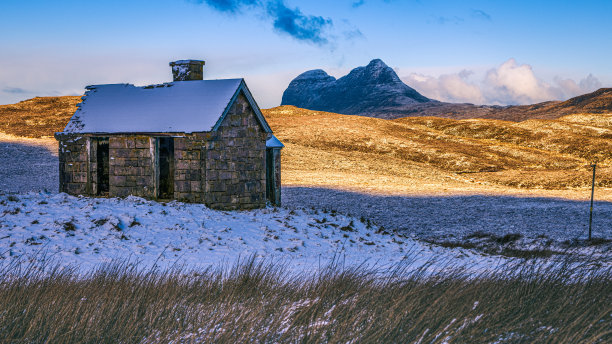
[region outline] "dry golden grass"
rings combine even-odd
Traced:
[[[429,272],[431,265],[410,265],[410,258],[382,279],[377,271],[362,267],[344,270],[335,265],[301,277],[287,276],[281,265],[248,259],[229,270],[180,271],[142,271],[130,265],[110,265],[82,276],[69,269],[55,269],[43,274],[32,267],[0,266],[0,343],[444,343],[609,343],[612,338],[612,294],[610,285],[611,269],[597,268],[590,272],[579,268],[569,260],[555,265],[536,262],[506,266],[468,278],[450,262],[437,272]]]
[[[591,161],[598,161],[597,179],[598,195],[607,197],[610,191],[600,189],[612,187],[612,114],[581,114],[565,116],[556,120],[530,120],[518,122],[479,119],[457,120],[433,117],[413,117],[390,120],[344,115],[301,109],[290,106],[283,106],[263,111],[275,134],[287,146],[283,151],[283,184],[288,185],[313,185],[396,193],[454,193],[458,192],[479,193],[542,193],[553,196],[583,198],[591,182]]]
[[[0,105],[0,132],[17,136],[36,138],[46,136],[52,136],[54,132],[62,131],[69,120],[76,110],[76,106],[80,101],[81,96],[64,96],[62,97],[38,97],[20,102],[16,104]]]

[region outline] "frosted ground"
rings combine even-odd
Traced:
[[[105,263],[132,262],[146,268],[156,266],[162,269],[178,266],[193,269],[234,265],[238,258],[246,259],[252,256],[282,264],[291,272],[315,271],[326,266],[333,261],[345,268],[362,265],[381,270],[392,268],[405,261],[419,267],[431,263],[434,270],[451,265],[477,271],[496,267],[510,260],[495,256],[487,256],[462,249],[448,249],[424,243],[396,234],[383,232],[368,222],[335,213],[312,210],[268,208],[259,210],[230,212],[211,210],[200,204],[186,204],[178,202],[160,203],[135,197],[120,199],[76,197],[65,194],[29,193],[0,195],[0,261],[77,266],[81,269],[88,270]]]
[[[160,204],[137,198],[119,199],[89,199],[57,194],[57,159],[53,141],[1,137],[0,144],[0,229],[0,260],[4,261],[45,259],[87,268],[114,260],[126,260],[168,267],[174,264],[185,264],[190,267],[208,266],[212,264],[231,264],[236,257],[246,258],[250,256],[287,262],[286,266],[295,271],[316,269],[334,259],[348,265],[365,263],[384,269],[405,259],[422,263],[435,259],[441,266],[450,262],[477,270],[505,263],[509,260],[491,253],[515,254],[524,251],[540,253],[544,256],[557,252],[570,252],[575,256],[594,258],[603,265],[612,265],[612,250],[610,240],[591,245],[584,242],[588,221],[588,203],[563,199],[492,196],[409,197],[377,195],[318,188],[288,187],[283,188],[283,203],[288,209],[267,209],[245,212],[217,212],[198,205],[176,203]],[[612,204],[608,202],[595,202],[594,236],[612,239]],[[340,214],[353,214],[353,218]]]
[[[317,207],[323,209],[341,211],[348,214],[355,214],[374,220],[378,225],[395,230],[415,238],[448,246],[460,245],[464,247],[478,248],[485,251],[521,250],[538,251],[544,255],[547,251],[559,252],[568,251],[589,255],[596,254],[604,259],[612,260],[612,203],[601,201],[595,202],[592,229],[592,237],[604,239],[591,246],[587,241],[590,202],[553,198],[488,195],[412,196],[381,195],[321,188],[287,187],[283,191],[284,203],[292,206]]]

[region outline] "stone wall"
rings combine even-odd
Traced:
[[[266,203],[265,174],[265,143],[267,135],[259,123],[253,110],[244,95],[240,94],[234,103],[217,131],[213,132],[207,143],[205,161],[206,178],[204,194],[205,203],[212,207],[226,209],[244,209],[264,207]]]
[[[64,135],[57,137],[59,142],[59,185],[60,183],[59,191],[74,195],[82,194],[87,196],[88,192],[88,155],[89,139],[81,135]]]
[[[110,136],[109,141],[110,169],[109,174],[110,184],[109,197],[124,197],[130,195],[138,196],[148,198],[156,198],[155,157],[154,159],[155,145],[154,137],[130,135],[123,136]]]
[[[178,137],[174,139],[174,159],[175,163],[174,170],[174,195],[175,199],[185,202],[204,202],[203,193],[205,177],[206,176],[205,155],[203,151],[208,133],[196,133],[189,134],[184,137]]]

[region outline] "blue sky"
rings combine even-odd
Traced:
[[[139,85],[172,81],[168,62],[178,59],[193,58],[206,60],[205,78],[244,77],[260,106],[265,108],[279,105],[283,90],[294,77],[306,70],[320,68],[337,78],[377,57],[393,68],[404,81],[425,95],[439,100],[493,104],[522,104],[554,99],[564,99],[602,87],[612,87],[612,38],[609,21],[612,14],[612,1],[519,1],[351,0],[190,0],[74,1],[2,0],[0,6],[0,104],[11,103],[37,96],[82,94],[85,85],[126,82]]]

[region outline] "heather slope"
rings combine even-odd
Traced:
[[[283,152],[283,182],[290,184],[303,185],[307,184],[324,185],[338,183],[348,187],[352,185],[383,190],[402,189],[409,190],[446,189],[453,190],[503,187],[549,189],[561,189],[586,187],[591,183],[590,162],[599,160],[598,183],[600,187],[612,186],[612,169],[608,166],[612,155],[612,114],[582,114],[566,116],[556,120],[530,120],[518,123],[498,120],[458,120],[430,117],[414,117],[391,120],[334,114],[284,106],[263,111],[276,135],[286,146]]]
[[[64,96],[60,97],[37,97],[14,104],[0,105],[0,132],[17,136],[34,137],[52,136],[54,132],[62,131],[76,110],[76,106],[81,100],[81,96]]]

